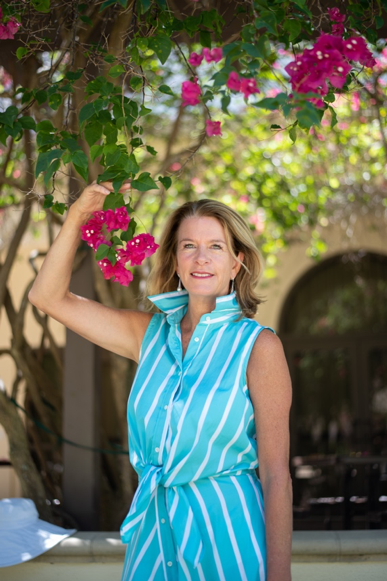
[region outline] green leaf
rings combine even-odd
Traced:
[[[18,108],[14,106],[9,106],[4,112],[0,113],[0,123],[2,123],[7,126],[12,127],[19,112]]]
[[[171,187],[172,183],[172,179],[171,178],[167,176],[165,177],[159,176],[158,179],[163,185],[166,190],[167,190]]]
[[[296,112],[296,117],[298,121],[301,128],[306,129],[310,129],[314,125],[320,125],[321,118],[316,109],[311,103],[305,103],[301,109]]]
[[[104,259],[107,255],[110,248],[108,245],[104,244],[100,244],[97,249],[96,254],[96,260],[98,261]]]
[[[139,177],[135,180],[133,180],[131,184],[133,188],[143,192],[146,191],[154,189],[159,189],[154,180],[150,177],[150,173],[148,172],[143,172],[145,173],[141,173]]]
[[[103,60],[108,63],[111,64],[116,61],[116,57],[114,55],[110,54],[109,54],[105,56]]]
[[[255,45],[248,43],[243,43],[242,42],[241,47],[249,56],[256,58],[256,57],[261,58],[262,58],[262,51],[255,46]]]
[[[376,16],[375,19],[375,23],[377,31],[378,30],[383,27],[384,23],[384,21],[383,17],[379,16]]]
[[[133,76],[130,80],[130,84],[131,88],[135,91],[141,87],[142,87],[143,83],[143,78],[138,76]]]
[[[90,157],[92,162],[94,162],[96,158],[103,154],[103,146],[101,145],[92,145],[90,148]]]
[[[274,97],[272,98],[264,98],[259,101],[254,103],[254,106],[265,109],[270,110],[275,110],[279,108],[279,104],[278,100]]]
[[[53,195],[49,194],[45,194],[44,197],[43,208],[46,209],[52,207],[53,203]]]
[[[149,9],[151,5],[151,0],[138,0],[138,4],[140,5],[141,9],[141,14],[145,14]]]
[[[257,29],[266,28],[268,32],[277,35],[277,21],[274,13],[270,11],[261,11],[260,17],[255,20],[254,24]]]
[[[126,71],[122,64],[117,64],[110,68],[108,75],[113,78],[116,78]]]
[[[127,242],[133,238],[136,228],[137,224],[135,220],[131,219],[128,225],[128,227],[126,231],[122,232],[120,237],[122,241],[126,241]]]
[[[43,13],[47,13],[50,12],[50,0],[32,0],[32,5],[36,11]]]
[[[130,156],[126,158],[124,163],[123,166],[124,171],[128,174],[137,174],[140,168],[137,162],[136,158],[134,154],[131,154]]]
[[[35,175],[36,179],[43,171],[46,171],[53,160],[61,158],[64,152],[60,149],[53,149],[46,152],[39,153],[35,169]]]
[[[85,105],[84,105],[80,111],[79,116],[79,123],[80,125],[85,121],[94,115],[95,113],[94,103],[89,103]]]
[[[105,164],[107,167],[115,165],[115,164],[119,159],[121,155],[121,151],[120,150],[116,144],[110,143],[112,144],[105,145],[103,148],[103,152],[105,156]]]
[[[101,137],[103,128],[102,124],[97,121],[94,121],[87,123],[85,127],[84,132],[85,139],[89,146],[91,146],[97,142]]]
[[[123,196],[121,193],[115,192],[111,192],[111,193],[107,195],[104,201],[103,208],[103,210],[119,208],[125,205],[124,202]]]
[[[228,109],[228,107],[231,101],[231,97],[228,95],[226,95],[222,97],[221,102],[221,108],[224,113],[229,114]]]
[[[334,108],[330,106],[328,106],[329,109],[331,113],[331,128],[332,128],[337,124],[338,120],[337,121],[337,116],[336,112]]]
[[[50,133],[54,133],[56,130],[51,121],[46,119],[40,122],[36,125],[36,131],[39,132]]]
[[[283,27],[285,31],[289,33],[289,41],[291,42],[295,39],[297,38],[301,31],[302,27],[300,20],[292,19],[286,19],[283,24]]]
[[[39,105],[40,105],[46,102],[47,100],[48,94],[47,96],[47,91],[43,90],[40,90],[36,92],[34,90],[34,95]]]
[[[148,47],[153,50],[159,59],[161,64],[165,64],[170,54],[172,47],[172,43],[170,38],[166,35],[162,33],[158,33],[156,37],[149,39]]]
[[[149,153],[154,156],[157,155],[157,151],[151,146],[147,145],[146,148]]]
[[[19,47],[16,51],[16,55],[18,60],[22,59],[29,51],[30,50],[26,47]]]
[[[52,211],[61,215],[63,215],[66,210],[67,210],[67,206],[65,203],[55,202],[52,207],[51,209]]]
[[[88,180],[88,159],[85,153],[81,150],[78,150],[71,154],[71,160],[76,170],[87,183]]]
[[[272,124],[270,127],[270,129],[275,130],[279,130],[283,128],[280,125],[276,124]]]
[[[293,125],[289,130],[289,136],[292,142],[295,143],[297,136],[296,127]]]
[[[324,98],[324,101],[328,103],[333,103],[335,100],[335,95],[332,91],[332,93],[328,93]]]
[[[59,170],[60,164],[60,159],[55,159],[51,164],[45,173],[44,178],[44,182],[47,187],[49,181],[55,172]]]
[[[200,44],[204,47],[211,49],[211,33],[207,31],[201,30],[199,36]]]
[[[84,72],[84,69],[79,69],[76,71],[70,71],[66,72],[65,77],[67,80],[71,81],[75,81],[81,78]]]
[[[174,94],[172,90],[168,85],[163,84],[159,86],[158,89],[160,92],[169,95],[174,96]]]
[[[139,115],[142,116],[144,116],[152,112],[152,109],[148,108],[141,104]]]
[[[35,121],[32,117],[28,116],[23,116],[18,119],[19,122],[23,128],[24,129],[36,130],[36,123]]]
[[[56,110],[58,109],[62,102],[62,98],[60,94],[56,93],[53,93],[49,98],[48,103],[51,109]]]

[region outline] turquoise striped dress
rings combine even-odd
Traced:
[[[187,310],[188,293],[175,291],[148,297],[162,312],[153,315],[142,342],[138,367],[128,402],[128,413],[130,460],[139,477],[139,484],[128,514],[121,526],[122,541],[128,544],[121,581],[264,581],[266,577],[266,557],[264,504],[261,484],[255,472],[258,465],[256,434],[253,409],[246,382],[246,372],[249,356],[255,340],[264,327],[252,319],[242,318],[238,321],[241,311],[234,293],[216,298],[215,310],[202,316],[193,334],[183,360],[180,323]]]

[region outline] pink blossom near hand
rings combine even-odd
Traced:
[[[256,80],[253,78],[249,78],[247,79],[243,79],[241,80],[240,91],[244,94],[244,98],[247,99],[251,94],[260,93],[260,91],[258,87],[257,88]]]
[[[120,229],[121,230],[127,230],[130,220],[130,216],[128,215],[127,210],[125,206],[118,208],[115,209],[115,216],[116,228]]]
[[[231,71],[229,75],[226,85],[229,89],[235,91],[239,91],[240,89],[241,82],[238,73],[234,71]]]
[[[199,66],[202,62],[204,57],[203,53],[202,55],[197,54],[196,52],[192,52],[189,57],[188,60],[189,64],[192,66]]]
[[[346,20],[346,16],[345,14],[341,14],[339,8],[335,7],[333,8],[327,8],[327,11],[330,18],[332,22],[342,23]]]
[[[207,63],[214,62],[219,62],[223,57],[223,52],[221,48],[217,47],[214,48],[210,50],[207,48],[203,48],[203,52],[202,53],[207,62]]]
[[[182,83],[182,96],[183,104],[182,102],[183,107],[190,105],[197,105],[200,101],[199,97],[201,94],[201,89],[197,82],[196,76],[193,82],[188,80]]]
[[[125,268],[118,260],[114,266],[113,266],[109,260],[105,258],[98,262],[103,274],[105,279],[108,280],[112,278],[114,282],[118,282],[124,286],[128,286],[133,279],[133,275],[131,271]]]
[[[212,136],[222,136],[221,127],[221,123],[220,121],[216,121],[206,120],[206,132],[207,136],[211,137]]]

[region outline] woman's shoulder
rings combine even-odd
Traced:
[[[269,334],[276,334],[275,330],[271,327],[266,325],[262,325],[260,322],[253,318],[244,317],[240,319],[239,323],[243,325],[247,332],[248,333],[256,333],[260,335],[261,331],[268,329],[271,333]]]

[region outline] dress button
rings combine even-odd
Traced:
[[[196,342],[200,341],[199,340],[198,336],[197,338],[196,336],[194,340],[196,341],[194,342]]]
[[[162,525],[163,524],[165,524],[165,520],[163,517],[161,520]]]
[[[157,452],[159,452],[159,447],[156,447],[155,450]]]
[[[167,564],[168,567],[172,567],[172,561],[168,561]]]
[[[208,315],[206,318],[207,323],[208,322],[210,321],[210,317]]]
[[[165,405],[164,408],[164,410],[167,410],[168,409],[168,405]]]

